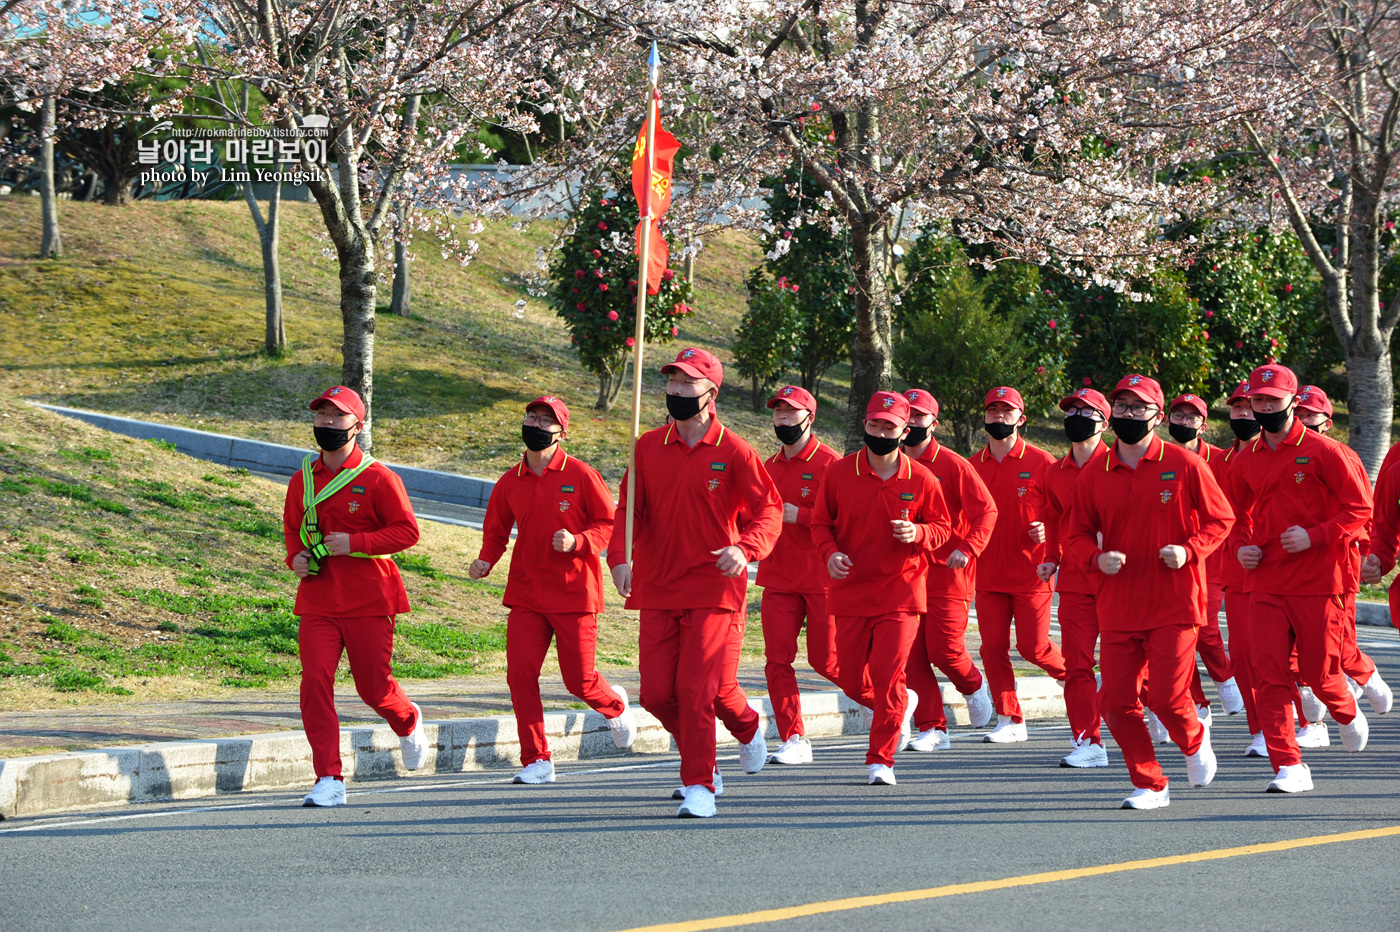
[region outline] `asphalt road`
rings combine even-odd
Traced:
[[[1116,808],[1129,788],[1116,748],[1109,768],[1074,772],[1055,766],[1069,735],[1064,724],[1033,725],[1031,742],[1010,748],[981,744],[979,735],[959,735],[948,752],[900,755],[897,788],[865,787],[862,745],[839,739],[818,743],[816,764],[742,775],[732,758],[718,817],[706,821],[674,819],[675,757],[560,766],[560,782],[546,787],[513,786],[499,773],[354,785],[349,806],[332,810],[302,809],[285,793],[11,822],[0,826],[0,927],[7,929],[321,928],[622,929],[827,901],[1400,826],[1400,714],[1375,721],[1370,749],[1354,756],[1335,746],[1307,753],[1318,789],[1300,797],[1264,794],[1268,763],[1236,756],[1248,740],[1241,715],[1215,728],[1224,766],[1212,787],[1189,788],[1179,751],[1160,749],[1176,792],[1171,808],[1143,814]],[[1400,890],[1394,878],[1400,834],[1303,848],[1160,866],[985,892],[970,892],[781,920],[761,927],[776,930],[872,927],[891,929],[1395,929]]]

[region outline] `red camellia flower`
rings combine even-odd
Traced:
[[[1052,330],[1057,328],[1057,322],[1052,319],[1047,322],[1048,327]]]
[[[820,111],[821,108],[819,103],[814,100],[811,104],[811,109],[813,112]]]
[[[1202,330],[1202,338],[1205,340],[1209,340],[1210,336],[1208,331]]]
[[[1089,377],[1084,377],[1082,381],[1084,386],[1088,386],[1092,385],[1092,379]]]
[[[1044,374],[1046,370],[1043,365],[1037,367],[1036,372],[1038,374]]]
[[[602,231],[606,231],[608,229],[606,223],[600,220],[597,224],[597,228]]]
[[[1285,284],[1283,289],[1285,293],[1291,293],[1294,287],[1290,284]]]
[[[575,271],[574,275],[576,279],[580,279],[584,278],[586,273],[581,269]]]
[[[831,142],[835,141],[836,137],[834,132],[830,132],[827,136],[827,141]]]
[[[576,305],[576,309],[579,311],[585,311],[587,308],[587,304],[583,301],[579,301]]]
[[[605,292],[609,290],[609,285],[605,282],[599,283],[599,291]]]
[[[1235,348],[1239,349],[1243,348],[1243,342],[1237,340],[1235,343]]]
[[[610,321],[617,321],[619,318],[618,312],[614,310],[609,312],[607,316]]]
[[[671,337],[675,337],[679,335],[679,327],[673,326],[670,330]]]
[[[1275,357],[1271,356],[1266,357],[1266,364],[1272,365],[1276,363]]]
[[[794,294],[798,292],[799,288],[798,285],[794,284],[792,286],[791,284],[791,289]]]
[[[594,249],[591,253],[592,257],[596,259],[596,258],[600,258],[602,254],[600,250]]]
[[[605,272],[600,268],[594,270],[594,277],[601,279],[605,277]]]
[[[674,272],[669,268],[664,270],[661,277],[663,281],[671,281],[674,277]]]
[[[625,345],[629,348],[635,346],[635,339],[631,337],[627,337],[625,341]]]
[[[1209,319],[1209,318],[1213,318],[1214,314],[1214,312],[1209,310],[1205,312],[1205,316]]]
[[[786,240],[790,240],[792,237],[792,232],[787,230],[783,231],[783,238]]]
[[[1278,345],[1278,340],[1276,339],[1271,339],[1270,343],[1272,347],[1277,347]]]

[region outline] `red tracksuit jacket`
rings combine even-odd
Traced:
[[[506,551],[512,526],[519,528],[503,599],[504,606],[527,608],[542,614],[561,613],[599,613],[604,607],[600,554],[607,546],[612,532],[614,504],[606,484],[593,468],[559,449],[541,475],[537,477],[524,460],[505,473],[493,488],[483,526],[483,543],[478,558],[494,565]],[[575,535],[575,550],[565,553],[553,550],[553,536],[562,528]]]
[[[977,590],[1006,593],[1029,593],[1051,590],[1052,584],[1039,579],[1035,571],[1036,566],[1046,561],[1047,550],[1058,550],[1058,542],[1048,537],[1056,532],[1048,520],[1047,473],[1057,462],[1051,455],[1018,437],[1010,453],[999,464],[986,447],[971,457],[970,462],[992,494],[998,513],[996,524],[979,566]],[[1034,544],[1029,536],[1030,525],[1036,521],[1046,522],[1047,544]]]
[[[915,461],[930,471],[939,482],[953,524],[951,538],[931,554],[927,588],[929,596],[969,601],[975,596],[978,557],[987,549],[997,517],[997,508],[990,492],[968,460],[930,438],[929,445]],[[964,569],[956,570],[947,567],[946,561],[954,549],[970,556],[970,562]]]
[[[770,555],[759,562],[756,585],[777,591],[804,593],[827,591],[830,578],[813,545],[811,534],[813,507],[826,469],[841,458],[834,450],[811,436],[807,445],[795,458],[789,459],[781,448],[764,464],[777,489],[783,503],[797,505],[797,520],[795,524],[783,523],[781,533]]]
[[[696,447],[686,445],[673,423],[647,432],[638,439],[636,451],[637,482],[632,594],[626,601],[627,608],[673,610],[706,607],[741,613],[746,607],[747,575],[727,579],[719,572],[713,551],[734,544],[742,549],[750,561],[766,558],[777,542],[782,529],[782,504],[777,490],[757,454],[750,445],[723,426],[716,417]],[[625,563],[625,507],[631,475],[624,475],[612,536],[607,548],[610,567]]]
[[[1205,462],[1196,455],[1154,436],[1136,470],[1119,462],[1116,443],[1098,467],[1082,475],[1076,486],[1066,545],[1068,562],[1100,576],[1097,603],[1101,631],[1142,631],[1169,625],[1203,626],[1206,616],[1205,560],[1224,542],[1233,522],[1230,506]],[[1104,575],[1096,566],[1099,554],[1116,550],[1126,555],[1125,564],[1117,575]],[[1166,545],[1185,546],[1188,564],[1172,571],[1159,556]],[[1103,547],[1096,541],[1102,533]]]
[[[400,477],[377,461],[350,484],[316,506],[319,530],[323,533],[349,533],[351,552],[377,555],[390,555],[413,547],[419,539],[419,528]],[[340,555],[321,561],[319,573],[300,580],[293,613],[336,617],[387,616],[408,612],[411,608],[395,561]],[[299,535],[304,512],[302,475],[299,470],[290,479],[284,505],[284,533],[288,567],[304,548]],[[340,471],[330,471],[318,456],[312,471],[314,490],[323,489]],[[341,469],[353,469],[362,462],[363,452],[356,446]]]
[[[1237,520],[1227,543],[1232,560],[1241,546],[1260,546],[1264,555],[1257,569],[1245,571],[1244,586],[1246,592],[1260,591],[1296,595],[1341,595],[1349,591],[1352,566],[1351,546],[1363,537],[1373,507],[1369,481],[1357,457],[1347,455],[1338,442],[1305,428],[1295,417],[1290,431],[1277,448],[1272,450],[1261,435],[1246,445],[1231,459],[1226,490]],[[1307,529],[1312,546],[1298,554],[1284,552],[1279,536],[1292,525]]]
[[[1103,468],[1103,460],[1108,456],[1108,446],[1100,442],[1084,466],[1077,465],[1071,453],[1066,453],[1047,474],[1048,492],[1047,527],[1053,523],[1055,532],[1052,538],[1047,529],[1047,545],[1052,539],[1056,545],[1056,551],[1046,553],[1046,560],[1058,563],[1055,587],[1058,592],[1090,595],[1097,594],[1102,573],[1088,570],[1078,563],[1066,560],[1065,540],[1075,489],[1080,478],[1086,471]]]
[[[889,480],[881,480],[870,467],[864,448],[829,467],[818,495],[812,522],[812,538],[824,567],[835,552],[845,553],[854,565],[845,580],[831,580],[828,590],[829,614],[870,617],[893,613],[923,613],[926,609],[928,555],[944,544],[952,533],[952,524],[941,489],[933,475],[901,452],[897,470]],[[919,525],[915,542],[899,543],[892,534],[891,520],[908,520]]]

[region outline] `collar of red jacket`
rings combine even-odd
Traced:
[[[556,456],[552,457],[545,467],[544,472],[552,470],[561,470],[567,462],[567,455],[561,447],[557,452]],[[528,461],[523,454],[522,458],[517,468],[517,476],[522,477],[528,472],[533,472],[528,465]]]
[[[363,452],[360,447],[356,444],[350,455],[340,469],[352,469],[358,466],[363,460]],[[313,466],[313,472],[319,472],[328,471],[329,467],[323,462],[324,451],[317,458]]]
[[[857,475],[870,475],[878,479],[879,478],[868,461],[868,448],[862,447],[856,458],[856,469]],[[901,451],[899,455],[899,462],[894,478],[906,479],[912,477],[912,459]]]
[[[1152,440],[1149,444],[1148,448],[1141,461],[1160,461],[1164,458],[1165,448],[1165,442],[1157,435],[1153,434]],[[1110,471],[1118,466],[1123,465],[1117,456],[1117,447],[1120,441],[1116,441],[1106,456],[1105,471]]]
[[[716,416],[711,421],[706,433],[699,442],[717,447],[724,437],[725,430]],[[663,443],[685,443],[674,422],[667,425],[667,431],[663,439]]]
[[[1063,469],[1070,468],[1081,469],[1093,465],[1102,457],[1106,456],[1108,452],[1108,447],[1100,439],[1089,459],[1084,465],[1084,467],[1079,466],[1073,459],[1073,451],[1067,452],[1065,456],[1058,461],[1058,468]]]
[[[809,438],[808,442],[796,457],[787,457],[784,449],[780,446],[773,460],[781,459],[785,461],[799,460],[804,461],[809,461],[815,455],[821,443],[813,433]]]
[[[1285,446],[1297,446],[1301,445],[1308,431],[1299,418],[1294,416],[1290,431],[1280,445]],[[1262,445],[1267,448],[1262,429],[1255,440],[1251,442],[1251,452],[1258,451]]]
[[[1022,458],[1026,448],[1026,439],[1018,434],[1016,443],[1008,455],[1018,459]],[[993,458],[990,452],[990,443],[982,449],[980,456],[984,462],[988,459]]]

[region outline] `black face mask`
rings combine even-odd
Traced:
[[[1152,422],[1148,420],[1138,420],[1125,417],[1110,417],[1110,424],[1118,439],[1128,445],[1133,445],[1142,441],[1152,431]]]
[[[1291,416],[1292,411],[1291,406],[1285,410],[1268,413],[1254,412],[1254,419],[1264,431],[1271,433],[1281,433]]]
[[[1016,430],[1016,426],[999,422],[984,422],[983,426],[985,431],[992,437],[998,440],[1003,440],[1009,438]]]
[[[905,447],[916,447],[921,445],[929,438],[930,426],[925,426],[919,427],[910,425],[907,434],[902,442]]]
[[[864,436],[865,444],[871,453],[881,456],[887,455],[895,451],[900,446],[900,439],[879,437],[866,432]]]
[[[1244,442],[1252,439],[1259,433],[1259,421],[1248,418],[1233,418],[1230,422],[1231,429],[1238,440]]]
[[[1196,439],[1199,434],[1199,429],[1194,427],[1190,427],[1186,425],[1174,423],[1169,423],[1169,432],[1172,438],[1178,442],[1183,444],[1188,443]]]
[[[780,442],[785,445],[795,445],[804,435],[808,427],[805,420],[801,423],[794,425],[774,425],[774,432]]]
[[[560,432],[552,431],[532,425],[522,425],[522,438],[527,449],[536,452],[542,451],[556,442]]]
[[[1064,428],[1067,438],[1073,443],[1083,442],[1094,436],[1099,422],[1090,416],[1076,414],[1064,417]]]
[[[671,394],[666,394],[666,401],[667,411],[676,422],[689,420],[699,415],[702,409],[702,401],[708,394],[708,392],[699,396],[690,397]]]
[[[1321,433],[1322,424],[1315,425],[1305,424],[1304,425],[1307,430],[1310,430],[1316,433]]]
[[[314,426],[313,431],[317,444],[323,451],[336,451],[342,449],[350,440],[350,428],[342,429],[318,426]]]

